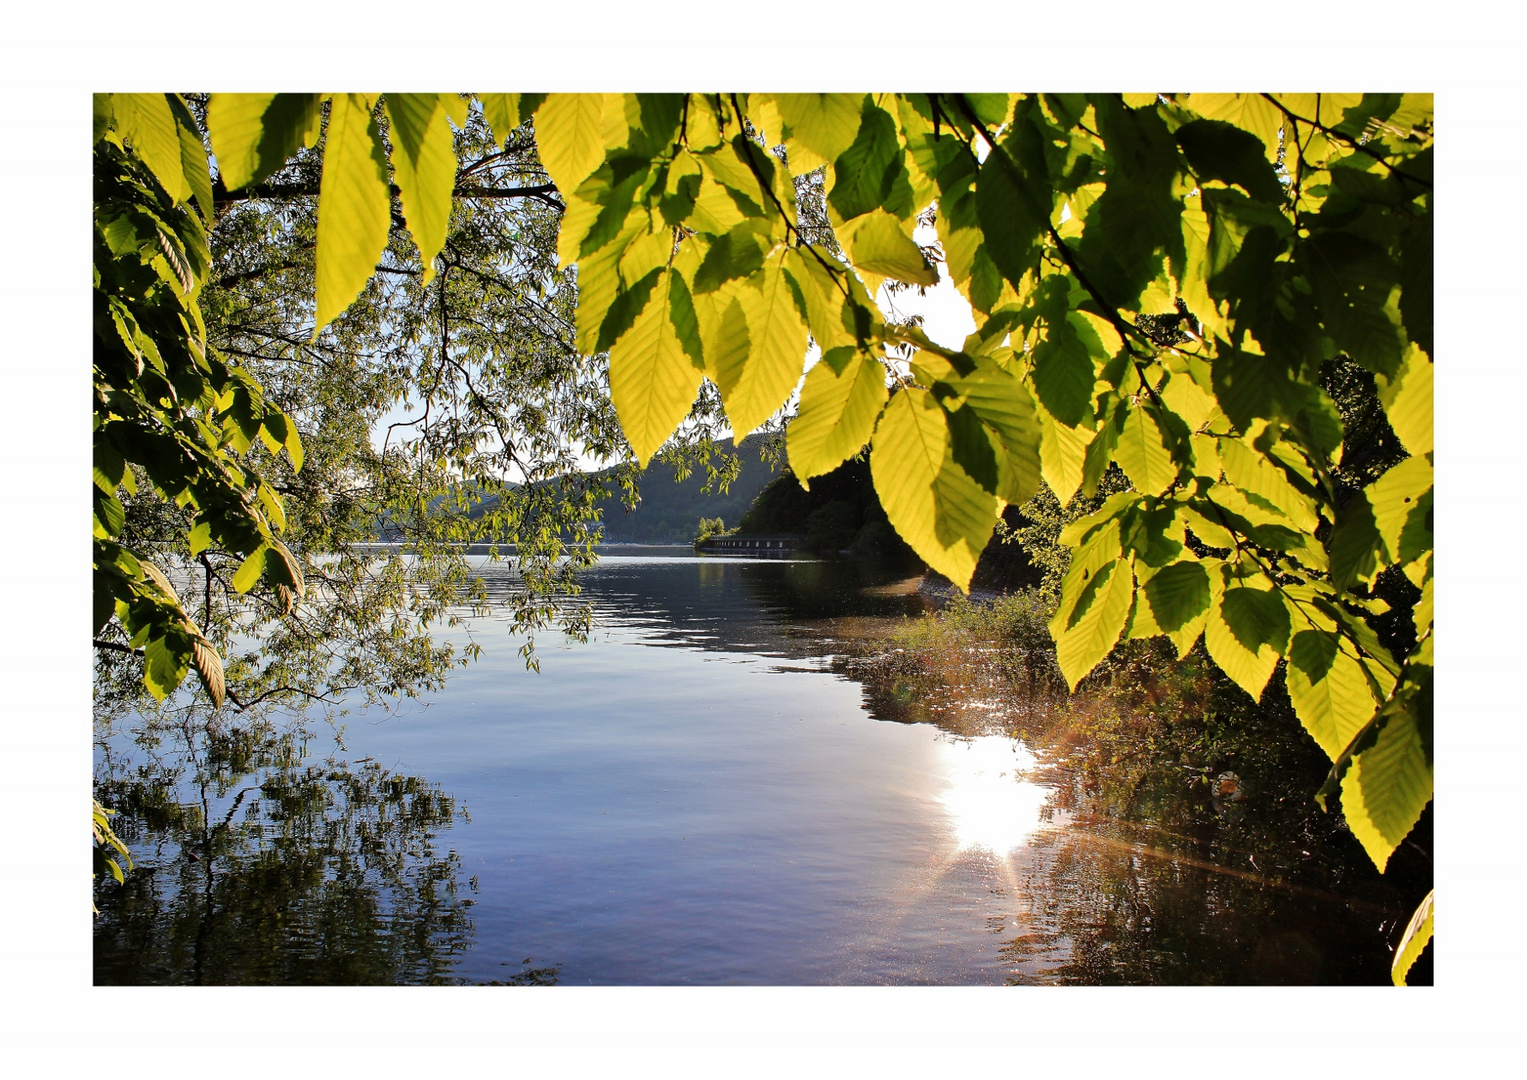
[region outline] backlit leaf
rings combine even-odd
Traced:
[[[938,271],[926,261],[918,246],[903,230],[897,218],[884,210],[875,210],[860,220],[847,243],[853,264],[860,269],[908,283],[929,286],[938,285]]]
[[[604,129],[606,105],[613,97],[618,108],[618,95],[591,93],[551,93],[535,112],[535,140],[543,164],[559,191],[573,192],[605,159]]]
[[[1136,490],[1149,495],[1158,496],[1164,493],[1176,479],[1178,471],[1155,418],[1143,404],[1131,408],[1125,419],[1114,454],[1116,460]]]
[[[1352,645],[1334,633],[1315,629],[1305,629],[1294,634],[1288,653],[1287,684],[1290,698],[1301,723],[1333,761],[1344,750],[1362,727],[1371,720],[1378,706],[1357,659],[1351,653]]]
[[[997,499],[983,489],[954,462],[947,416],[929,392],[912,387],[894,395],[882,413],[872,444],[871,469],[876,491],[890,521],[902,538],[932,567],[965,591],[980,554],[987,544],[997,519]]]
[[[1205,632],[1205,642],[1210,655],[1223,671],[1255,700],[1259,700],[1288,642],[1290,626],[1288,614],[1282,600],[1276,593],[1228,583],[1223,592],[1212,605]]]
[[[167,194],[178,203],[191,199],[192,191],[184,170],[180,133],[166,93],[124,93],[113,95],[116,129],[150,169]]]
[[[1402,368],[1392,380],[1378,380],[1379,394],[1391,427],[1408,452],[1417,456],[1431,453],[1434,447],[1433,390],[1434,363],[1415,344],[1407,347]]]
[[[493,133],[496,145],[502,145],[510,134],[521,125],[519,94],[500,94],[479,94],[485,119]]]
[[[888,397],[884,369],[872,356],[858,353],[840,376],[827,363],[819,362],[807,373],[801,394],[799,412],[787,429],[786,440],[791,471],[805,484],[810,478],[828,473],[861,449],[873,434],[876,420]]]
[[[207,112],[207,127],[223,184],[232,192],[261,181],[279,169],[304,145],[311,147],[316,141],[320,127],[322,95],[298,93],[277,94],[215,93],[210,96]]]
[[[385,160],[372,107],[374,99],[368,95],[344,94],[334,96],[328,123],[319,198],[316,261],[315,335],[354,301],[371,277],[387,242],[390,224],[390,194]]]
[[[1380,732],[1376,744],[1357,756],[1341,784],[1342,811],[1349,827],[1380,871],[1384,870],[1390,856],[1415,825],[1433,794],[1433,768],[1415,718],[1408,710],[1392,716]]]
[[[741,440],[782,406],[801,379],[807,345],[807,331],[798,313],[789,283],[782,270],[778,255],[765,264],[759,277],[739,289],[736,295],[747,321],[750,347],[744,364],[723,355],[707,367],[721,392],[729,423],[736,439]]]
[[[1134,593],[1134,581],[1129,561],[1117,559],[1101,567],[1088,583],[1073,610],[1070,624],[1057,643],[1057,661],[1071,691],[1110,652],[1124,631]]]
[[[434,260],[444,245],[449,220],[457,165],[452,132],[443,98],[454,99],[454,95],[418,94],[387,94],[384,101],[390,124],[393,172],[400,194],[404,219],[419,250],[423,275],[420,283],[428,283],[434,272]]]
[[[267,544],[260,544],[242,563],[234,575],[231,582],[235,590],[240,593],[246,593],[259,581],[265,570],[267,558],[272,548]]]
[[[703,376],[686,352],[670,315],[670,278],[677,275],[665,269],[631,329],[609,348],[610,393],[623,429],[640,464],[644,467],[688,413]]]
[[[1430,891],[1414,913],[1403,934],[1400,942],[1396,949],[1391,971],[1393,984],[1397,986],[1405,986],[1408,972],[1433,936],[1434,918],[1434,891]]]
[[[790,135],[825,160],[834,161],[852,146],[860,128],[863,94],[810,93],[776,95],[775,100],[780,115],[790,130]]]
[[[1068,505],[1081,485],[1086,449],[1092,433],[1083,428],[1073,428],[1060,423],[1047,411],[1040,408],[1041,434],[1041,470],[1043,478],[1062,506]]]
[[[1093,358],[1068,319],[1050,326],[1044,339],[1036,344],[1033,351],[1032,379],[1038,400],[1059,423],[1073,428],[1089,415],[1095,381]]]

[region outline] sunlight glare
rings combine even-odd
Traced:
[[[1025,844],[1041,823],[1041,814],[1048,792],[1041,786],[1019,778],[1022,773],[1034,766],[1036,758],[1021,741],[1002,736],[983,736],[970,739],[939,742],[939,756],[949,785],[939,799],[949,814],[960,850],[982,848],[1000,856]]]

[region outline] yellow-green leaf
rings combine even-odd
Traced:
[[[912,387],[894,395],[883,411],[872,443],[871,470],[876,490],[890,521],[902,538],[934,569],[966,591],[978,558],[990,538],[998,516],[997,500],[955,463],[951,450],[951,438],[946,414],[929,392]]]
[[[1187,106],[1206,119],[1223,120],[1250,132],[1262,141],[1268,161],[1275,162],[1278,156],[1283,115],[1281,110],[1259,94],[1195,93],[1182,99]]]
[[[1205,643],[1210,656],[1223,671],[1255,700],[1259,700],[1288,642],[1289,624],[1287,611],[1277,593],[1242,585],[1224,583],[1213,598],[1205,629]],[[1217,584],[1211,577],[1211,588]]]
[[[1372,718],[1378,706],[1358,660],[1351,653],[1352,645],[1332,632],[1307,628],[1294,634],[1288,653],[1287,684],[1290,698],[1302,725],[1334,762],[1359,731]]]
[[[1379,379],[1379,394],[1391,427],[1408,452],[1418,456],[1432,453],[1434,447],[1433,392],[1433,362],[1419,347],[1413,344],[1407,348],[1401,369],[1392,380]]]
[[[1285,474],[1265,457],[1241,441],[1233,438],[1219,439],[1217,448],[1219,461],[1227,481],[1247,494],[1257,496],[1284,515],[1302,531],[1313,534],[1319,522],[1314,502],[1292,485]]]
[[[847,242],[851,259],[856,268],[878,275],[913,284],[933,286],[938,284],[938,271],[927,262],[918,246],[904,231],[896,216],[882,209],[877,209],[855,221]]]
[[[791,137],[828,162],[834,161],[854,143],[860,126],[863,94],[808,93],[776,95],[775,102]]]
[[[494,135],[496,145],[502,145],[509,135],[521,125],[519,94],[504,94],[480,94],[479,99],[483,108],[484,117]]]
[[[614,98],[616,107],[620,108],[619,95],[592,93],[554,93],[548,95],[535,114],[535,138],[542,162],[560,192],[573,192],[605,159],[604,114],[608,100]]]
[[[459,101],[456,95],[424,94],[386,94],[385,105],[390,125],[392,148],[391,160],[406,224],[418,248],[423,272],[420,284],[427,284],[434,274],[434,260],[443,247],[450,218],[457,163],[446,100]]]
[[[232,585],[238,593],[246,593],[258,582],[265,569],[267,558],[271,550],[269,544],[260,544],[243,562],[232,578]]]
[[[1430,493],[1433,485],[1433,467],[1425,457],[1416,456],[1407,459],[1394,466],[1365,490],[1378,533],[1383,541],[1389,563],[1403,564],[1419,557],[1432,547],[1432,531],[1427,522],[1431,509]]]
[[[185,201],[193,195],[185,174],[180,134],[166,93],[123,93],[112,96],[117,131],[132,147],[154,175],[167,194],[177,202]]]
[[[1178,470],[1154,416],[1144,406],[1138,405],[1128,411],[1114,453],[1114,458],[1137,491],[1158,497],[1167,490],[1176,478]]]
[[[629,330],[610,349],[610,393],[624,432],[640,464],[644,467],[684,418],[694,401],[702,375],[685,350],[670,314],[671,270],[664,269],[647,303]]]
[[[215,93],[210,98],[207,111],[207,127],[223,184],[231,191],[259,182],[285,165],[300,146],[313,146],[317,140],[321,123],[321,94],[287,94]]]
[[[1094,434],[1085,428],[1065,426],[1058,421],[1047,411],[1040,407],[1038,413],[1041,424],[1040,460],[1042,476],[1062,506],[1069,504],[1082,482],[1087,447]]]
[[[1069,618],[1069,626],[1057,641],[1057,661],[1071,691],[1112,649],[1124,632],[1134,594],[1134,580],[1130,561],[1116,558],[1099,569],[1085,585]]]
[[[772,257],[757,276],[737,290],[736,297],[746,317],[751,345],[742,364],[724,352],[706,367],[719,388],[735,438],[741,440],[782,406],[801,379],[807,344],[807,331],[799,316],[791,290],[778,257]]]
[[[1408,712],[1397,712],[1379,732],[1376,744],[1357,756],[1342,781],[1341,798],[1343,813],[1351,832],[1359,841],[1382,873],[1392,852],[1412,829],[1433,795],[1433,770],[1414,717]]]
[[[390,223],[390,197],[385,160],[373,111],[374,98],[365,94],[334,95],[329,118],[319,199],[316,260],[316,334],[354,301],[371,277],[387,242]]]
[[[801,394],[799,412],[787,428],[786,441],[791,470],[804,486],[811,477],[828,473],[863,447],[874,431],[876,419],[888,396],[883,366],[871,356],[857,353],[842,375],[837,375],[827,363],[819,362],[807,373]]]
[[[1412,916],[1397,947],[1391,970],[1393,985],[1406,986],[1406,977],[1414,962],[1419,958],[1428,942],[1432,939],[1434,927],[1434,890],[1429,892]]]

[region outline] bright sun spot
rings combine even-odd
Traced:
[[[1001,736],[983,736],[965,740],[940,742],[938,751],[948,784],[940,800],[950,815],[960,850],[982,848],[1000,856],[1024,844],[1039,826],[1047,792],[1040,786],[1020,779],[1020,775],[1034,765],[1035,757],[1020,741]]]

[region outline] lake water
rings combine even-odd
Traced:
[[[673,549],[606,554],[585,580],[597,617],[590,642],[539,639],[540,673],[527,672],[502,624],[480,619],[471,627],[486,652],[432,700],[390,716],[355,713],[346,718],[341,745],[323,724],[305,738],[232,730],[134,739],[128,726],[99,733],[96,772],[104,802],[123,808],[136,864],[124,887],[103,879],[96,891],[95,973],[97,983],[962,984],[1117,982],[1387,982],[1388,945],[1410,910],[1396,889],[1306,848],[1326,840],[1291,836],[1288,861],[1238,838],[1236,823],[1210,814],[1102,820],[995,715],[986,734],[962,735],[881,704],[881,691],[844,674],[845,627],[901,618],[922,605],[894,583],[907,572],[870,563],[697,557]]]

